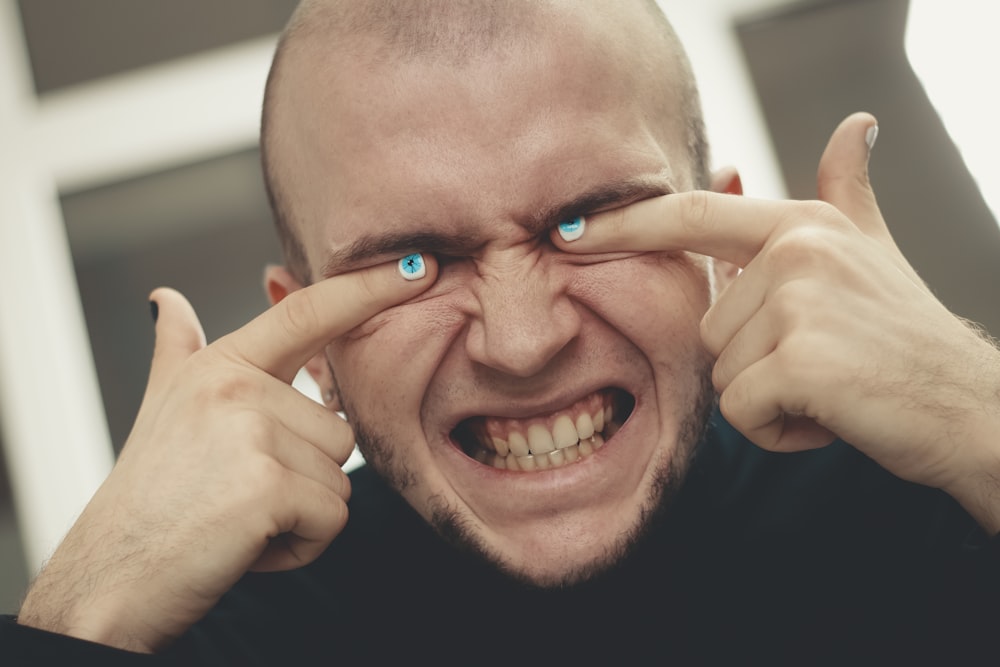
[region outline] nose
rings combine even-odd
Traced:
[[[494,270],[482,274],[476,291],[479,304],[479,312],[471,322],[466,342],[467,353],[473,361],[511,376],[529,377],[538,373],[571,341],[579,335],[581,323],[579,314],[567,296],[565,290],[543,266],[536,265],[526,272],[513,267],[505,271]]]

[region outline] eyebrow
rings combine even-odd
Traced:
[[[400,257],[413,252],[425,252],[456,256],[469,255],[485,245],[486,241],[477,234],[448,232],[444,233],[423,231],[411,232],[387,232],[366,234],[342,248],[328,252],[323,263],[321,277],[326,278],[378,257]],[[612,204],[624,205],[648,198],[673,193],[669,177],[664,173],[653,176],[631,178],[612,183],[606,183],[584,192],[563,203],[536,211],[522,225],[534,235],[540,235],[559,222],[579,216]]]

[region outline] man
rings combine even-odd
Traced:
[[[438,662],[548,661],[812,662],[974,652],[987,642],[997,566],[987,548],[962,548],[999,530],[1000,353],[938,303],[895,248],[867,182],[867,159],[877,133],[874,117],[854,114],[835,131],[819,165],[819,203],[744,201],[735,171],[710,174],[695,86],[680,46],[653,2],[306,0],[292,20],[271,72],[263,133],[266,172],[288,264],[266,274],[272,310],[208,347],[188,302],[169,289],[153,292],[158,341],[145,401],[118,464],[33,586],[5,642],[30,658],[146,660],[243,664],[369,662],[424,656]],[[316,405],[287,386],[304,364],[324,391],[325,405]],[[339,469],[357,438],[370,466],[349,479]],[[725,418],[760,450],[711,413],[716,391]]]

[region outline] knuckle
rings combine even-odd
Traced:
[[[354,450],[356,442],[353,428],[343,419],[335,413],[325,413],[321,425],[324,435],[313,443],[327,460],[335,462],[338,466],[343,464]]]
[[[720,394],[725,392],[729,384],[728,375],[724,359],[720,359],[713,367],[711,377],[713,388]]]
[[[778,367],[789,386],[794,388],[801,398],[805,397],[811,389],[827,385],[830,379],[829,373],[830,369],[823,359],[822,349],[809,333],[800,333],[784,339],[775,351]]]
[[[252,404],[258,403],[261,396],[261,387],[254,379],[247,374],[229,370],[209,373],[204,377],[197,390],[198,396],[203,405],[216,405],[220,403],[235,404],[233,403]]]
[[[702,319],[699,328],[700,337],[705,348],[712,357],[718,358],[722,351],[723,346],[711,323],[706,319]]]
[[[298,290],[287,295],[281,302],[283,309],[283,316],[280,321],[285,329],[285,333],[293,340],[307,336],[318,328],[320,319],[316,304],[309,293],[304,290]]]
[[[265,496],[276,496],[282,493],[287,473],[286,469],[276,460],[270,456],[264,455],[259,455],[249,459],[243,474],[247,489],[256,489],[257,494]]]
[[[857,169],[846,172],[834,172],[829,169],[821,169],[818,181],[818,195],[825,200],[854,196],[858,193],[862,193],[870,190],[870,182],[868,169]]]
[[[768,250],[768,258],[773,266],[779,266],[785,268],[806,268],[813,269],[818,265],[824,264],[830,259],[834,245],[829,231],[821,227],[809,225],[798,225],[786,231],[773,241]]]
[[[750,407],[750,402],[753,398],[749,393],[748,383],[742,382],[735,382],[720,397],[719,407],[723,415],[732,426],[742,433],[755,444],[765,449],[772,449],[777,442],[780,431],[776,433],[774,427],[775,423],[761,424],[755,422],[759,418]]]
[[[285,537],[285,542],[292,569],[305,566],[316,560],[322,553],[328,545],[328,540],[315,540],[297,539],[290,537]]]
[[[864,169],[855,172],[853,177],[855,185],[863,192],[868,192],[871,188],[871,184],[868,169]]]
[[[739,384],[733,383],[728,388],[719,395],[719,408],[726,420],[739,430],[745,427],[742,413],[746,398]]]
[[[815,296],[803,280],[792,280],[783,283],[776,287],[769,296],[767,305],[770,316],[780,331],[785,332],[792,330],[808,316],[806,312],[809,305],[815,301]]]
[[[349,476],[341,470],[341,476],[342,484],[339,495],[345,503],[350,500],[352,493],[352,485]]]
[[[780,342],[773,354],[777,363],[777,367],[785,380],[793,387],[801,387],[807,373],[803,363],[804,347],[801,343],[801,336],[789,336]]]
[[[377,303],[381,301],[379,283],[374,272],[370,271],[361,271],[356,274],[356,298],[359,304],[366,304]]]
[[[838,229],[843,228],[846,222],[846,218],[837,207],[827,201],[819,200],[798,201],[796,206],[797,212],[797,217],[801,220],[807,221],[811,224],[823,227]]]
[[[230,429],[232,433],[237,434],[241,441],[262,451],[270,451],[274,436],[278,426],[271,417],[255,409],[243,409],[236,412],[230,419]]]
[[[682,224],[690,230],[696,232],[710,229],[713,223],[709,195],[704,191],[696,190],[684,194],[680,202]]]
[[[338,465],[329,465],[328,472],[328,481],[327,486],[334,495],[338,500],[335,502],[346,501],[350,499],[351,491],[351,485],[348,477]]]
[[[732,384],[737,376],[757,360],[753,352],[747,349],[748,345],[744,336],[736,335],[725,347],[720,354],[713,368],[712,380],[718,392],[722,392]]]
[[[338,417],[336,423],[335,430],[332,437],[336,440],[336,450],[339,454],[338,458],[344,457],[345,461],[353,450],[356,442],[356,436],[353,428],[344,420]]]
[[[316,531],[314,539],[323,543],[328,543],[341,532],[346,525],[348,518],[348,507],[345,499],[331,490],[321,488],[317,493],[318,505],[309,512],[310,520]]]
[[[348,518],[349,511],[345,500],[337,496],[330,501],[329,524],[329,537],[331,539],[340,533],[346,525]]]
[[[325,488],[340,498],[344,498],[343,493],[346,482],[346,475],[338,464],[327,456],[317,449],[313,449],[312,465],[316,481],[320,482]]]

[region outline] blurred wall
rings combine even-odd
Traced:
[[[816,197],[815,166],[831,131],[845,117],[856,110],[868,110],[878,117],[881,131],[870,163],[870,177],[884,216],[900,248],[932,290],[953,312],[984,325],[995,337],[1000,337],[1000,312],[995,295],[1000,282],[1000,228],[907,59],[904,44],[908,0],[839,0],[805,3],[801,6],[744,18],[736,25],[790,196],[802,200]],[[972,75],[977,64],[969,63],[969,71],[955,74],[969,78],[969,103],[974,104],[976,95],[993,95],[992,86],[979,85],[985,81]],[[980,138],[1000,148],[1000,130]]]
[[[172,285],[189,294],[211,339],[239,326],[267,306],[261,286],[264,265],[281,260],[261,182],[255,129],[204,142],[205,118],[224,106],[232,80],[203,86],[198,74],[215,70],[242,75],[249,67],[252,89],[262,92],[268,56],[238,68],[243,51],[269,50],[295,5],[294,0],[97,0],[69,4],[63,0],[0,0],[18,11],[12,12],[29,58],[26,91],[7,79],[0,84],[0,107],[26,126],[18,134],[39,140],[36,147],[26,146],[37,158],[39,173],[51,168],[65,240],[72,256],[71,286],[82,306],[111,441],[116,450],[123,444],[143,393],[153,341],[147,294],[158,285]],[[20,537],[28,535],[23,506],[15,507],[7,466],[0,467],[0,614],[16,610],[28,579],[41,560]],[[130,118],[140,127],[111,126],[103,119],[133,106],[142,117]],[[62,409],[57,405],[38,405],[38,412],[58,422]],[[67,379],[45,368],[41,381],[54,388]],[[154,156],[157,135],[170,134],[172,146]],[[166,95],[151,97],[143,81],[162,82]],[[22,317],[24,327],[39,327],[46,317]],[[127,145],[111,147],[111,141],[89,143],[102,134]],[[56,468],[65,463],[52,456],[39,464]],[[151,154],[121,157],[135,137],[132,150]],[[53,489],[32,489],[36,497],[54,496]],[[3,219],[2,225],[26,224],[25,220]],[[260,112],[250,103],[247,109],[255,118]],[[79,151],[93,151],[79,160]],[[160,108],[148,108],[152,98]]]

